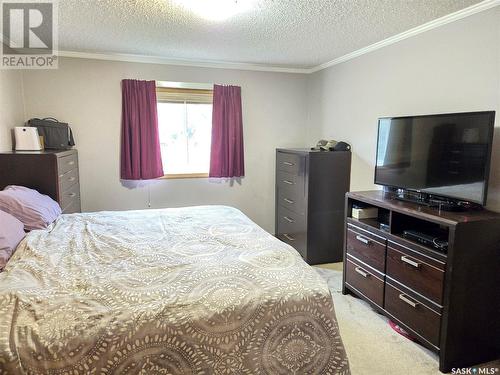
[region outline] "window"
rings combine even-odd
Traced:
[[[157,87],[158,114],[159,134],[163,167],[166,178],[208,177],[210,159],[212,114],[212,90]]]

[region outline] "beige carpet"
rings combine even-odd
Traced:
[[[343,296],[341,292],[342,276],[342,263],[316,266],[316,270],[325,278],[331,290],[341,334],[347,353],[353,375],[363,375],[367,374],[374,375],[414,375],[441,374],[438,369],[438,356],[421,346],[406,339],[392,330],[388,324],[387,318],[377,313],[366,303],[361,300],[350,295]],[[499,362],[494,362],[495,367],[500,367]]]

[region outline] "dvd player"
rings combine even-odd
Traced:
[[[431,235],[414,230],[403,230],[403,237],[412,241],[417,242],[425,246],[431,247],[443,252],[446,252],[448,248],[448,241],[439,236]]]

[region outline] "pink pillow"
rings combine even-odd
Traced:
[[[0,271],[4,268],[8,261],[20,242],[24,237],[25,235],[23,223],[11,215],[5,212],[0,211]]]
[[[28,231],[35,229],[43,229],[56,220],[61,215],[61,209],[57,202],[46,195],[41,194],[35,190],[20,186],[11,185],[6,187],[3,191],[0,191],[0,209],[14,216],[24,224],[24,229]]]

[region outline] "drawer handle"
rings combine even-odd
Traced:
[[[72,176],[74,177],[70,177],[68,180],[71,182],[75,181],[76,179],[76,177]]]
[[[403,262],[416,268],[419,268],[421,264],[411,259],[406,256],[402,256],[401,259]]]
[[[370,276],[371,276],[371,275],[361,268],[360,267],[356,267],[355,270],[357,273],[366,278]]]
[[[294,185],[294,183],[288,180],[283,180],[283,183],[290,185]]]
[[[293,166],[294,164],[294,163],[283,161],[285,162],[281,162],[285,165],[288,166]]]
[[[410,298],[403,294],[399,294],[399,299],[403,301],[407,304],[414,308],[415,308],[420,304],[416,302],[410,299]]]
[[[67,164],[70,165],[74,165],[75,163],[75,161],[68,161]]]
[[[286,234],[283,234],[284,237],[290,241],[295,241],[295,238],[285,233]]]
[[[72,198],[75,197],[76,197],[76,193],[71,193],[67,195]]]
[[[371,241],[361,236],[357,235],[356,236],[356,240],[357,240],[367,245],[370,245],[371,243]]]
[[[294,223],[295,221],[292,219],[286,216],[284,216],[283,219],[284,219],[288,222],[290,223]]]
[[[294,201],[287,198],[283,198],[284,201],[290,204],[294,204],[295,202]]]

